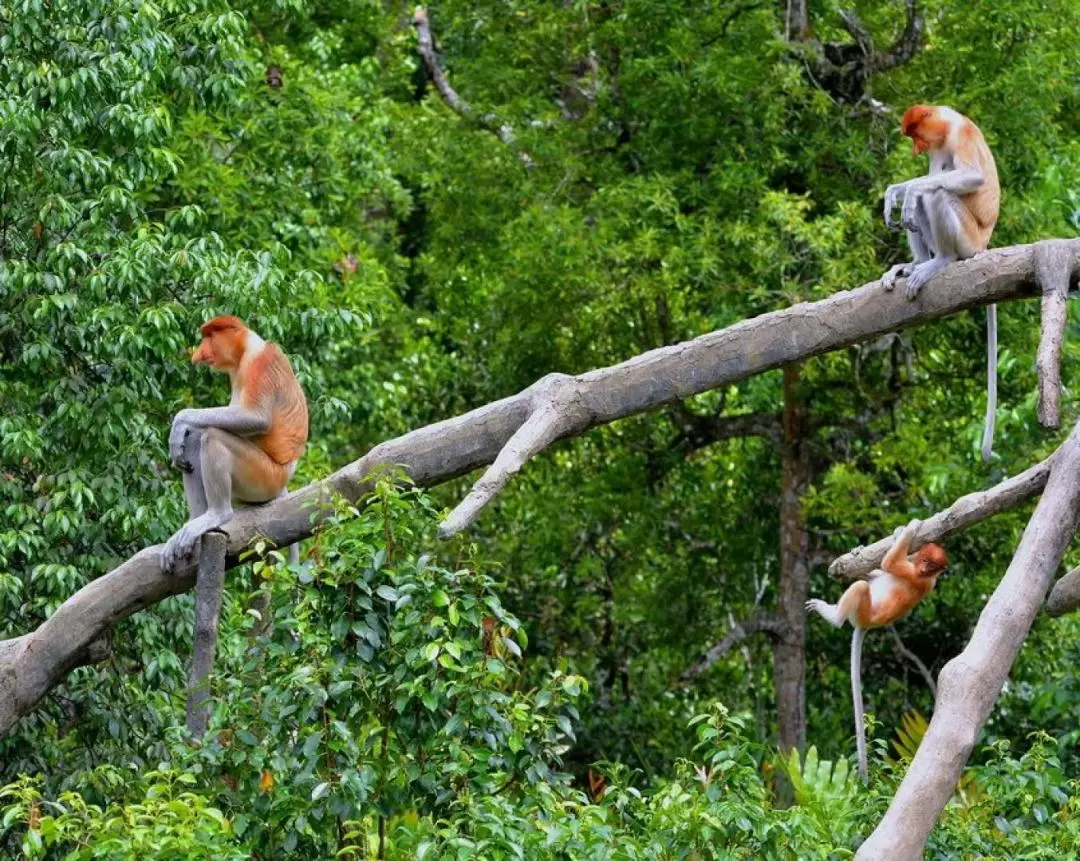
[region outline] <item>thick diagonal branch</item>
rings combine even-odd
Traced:
[[[1046,610],[1049,615],[1055,617],[1063,615],[1080,607],[1080,567],[1077,567],[1061,578],[1054,586],[1046,602]]]
[[[899,290],[886,294],[877,280],[812,304],[801,304],[754,318],[676,345],[656,349],[619,364],[571,377],[575,412],[589,418],[567,423],[556,436],[567,435],[657,408],[811,356],[815,356],[895,330],[926,323],[977,306],[1036,296],[1033,245],[994,250],[950,267],[926,286],[915,301],[908,301]],[[228,536],[228,566],[236,564],[238,554],[260,536],[283,548],[312,534],[335,493],[355,502],[371,489],[374,472],[401,467],[418,486],[432,486],[492,463],[536,407],[533,391],[527,391],[381,444],[326,479],[264,506],[241,511],[222,529]],[[86,586],[62,604],[36,631],[0,643],[0,735],[6,732],[72,669],[88,661],[89,647],[116,622],[164,598],[189,590],[196,580],[193,567],[171,576],[160,571],[160,545],[146,549]],[[1079,252],[1080,240],[1068,240]]]
[[[1021,473],[989,489],[962,496],[948,508],[922,521],[912,543],[913,550],[930,541],[939,542],[990,517],[1013,508],[1038,495],[1045,487],[1056,454]],[[838,580],[851,581],[866,578],[881,562],[893,542],[890,537],[866,546],[860,546],[834,560],[829,569],[829,574]]]
[[[532,159],[527,153],[518,149],[512,128],[509,124],[501,123],[493,114],[480,114],[452,87],[438,61],[426,8],[419,7],[414,12],[413,23],[417,30],[418,52],[431,79],[444,103],[462,118],[494,134],[506,145],[515,149],[520,160],[527,166],[532,166]]]
[[[1070,275],[1075,264],[1074,253],[1066,243],[1049,241],[1039,245],[1035,252],[1035,267],[1036,277],[1042,291],[1041,336],[1036,358],[1038,377],[1038,396],[1037,413],[1040,424],[1048,428],[1060,428],[1061,378],[1060,374],[1061,352],[1067,317],[1067,299]]]
[[[970,754],[1044,598],[1065,551],[1074,536],[1080,516],[1080,424],[1054,456],[1049,480],[1007,571],[984,608],[970,640],[963,652],[945,665],[938,677],[939,691],[932,720],[912,762],[882,821],[857,852],[856,861],[915,861],[921,857],[925,843],[939,815],[953,793]]]

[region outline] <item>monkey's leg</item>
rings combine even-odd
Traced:
[[[180,560],[189,558],[199,537],[206,532],[217,528],[228,522],[233,514],[232,501],[234,497],[251,502],[265,502],[277,495],[286,481],[283,468],[274,462],[256,445],[231,433],[215,428],[194,430],[199,436],[199,465],[195,471],[200,479],[206,503],[206,510],[188,521],[168,542],[162,554],[163,570],[174,570]]]
[[[192,466],[191,470],[182,472],[184,491],[189,510],[189,519],[202,515],[208,508],[201,470],[201,451],[202,433],[192,432],[187,434],[183,442],[183,450],[182,455],[183,461]]]
[[[915,299],[923,286],[932,278],[953,262],[973,256],[978,247],[972,238],[978,235],[978,226],[967,207],[952,193],[940,189],[921,196],[920,202],[925,208],[929,223],[930,249],[934,255],[932,259],[916,266],[907,280],[906,294],[909,299]]]
[[[881,280],[885,290],[890,291],[894,288],[898,278],[909,276],[915,267],[931,258],[931,252],[928,240],[931,234],[926,208],[918,198],[915,202],[916,221],[915,230],[908,230],[906,236],[913,258],[911,262],[895,265],[888,270]]]

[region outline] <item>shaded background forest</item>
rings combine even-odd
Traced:
[[[418,55],[412,7],[394,2],[0,2],[0,638],[27,633],[80,586],[178,527],[186,508],[164,446],[171,417],[183,406],[224,402],[225,382],[190,367],[184,349],[211,313],[233,312],[288,352],[308,394],[314,433],[294,485],[327,475],[380,441],[516,392],[550,371],[576,373],[871,280],[908,253],[879,217],[884,186],[925,169],[896,127],[911,102],[947,103],[975,119],[995,152],[1004,192],[995,246],[1080,233],[1080,8],[1074,2],[856,3],[845,27],[846,4],[743,2],[441,2],[428,10],[444,72],[475,113],[463,118],[440,100]],[[180,736],[193,611],[190,596],[168,600],[117,628],[106,663],[79,671],[0,745],[4,854],[45,857],[90,841],[104,857],[203,850],[218,857],[329,857],[334,851],[436,857],[844,857],[884,810],[905,745],[886,746],[934,705],[922,672],[887,632],[868,638],[863,677],[876,730],[874,788],[859,794],[843,774],[793,766],[796,806],[787,809],[777,738],[840,761],[852,751],[846,636],[804,620],[783,585],[809,576],[813,594],[837,595],[824,570],[832,558],[1043,458],[1059,440],[1035,422],[1036,303],[1002,306],[997,458],[987,467],[977,457],[985,393],[984,315],[977,312],[812,360],[782,383],[780,371],[592,432],[532,461],[462,540],[435,542],[435,513],[462,496],[467,478],[426,496],[381,485],[373,503],[305,544],[302,573],[271,558],[230,574],[222,632],[215,739],[193,749]],[[930,846],[936,857],[1058,856],[1077,847],[1080,625],[1040,618],[1000,699],[959,794]],[[1000,516],[950,541],[951,573],[898,631],[905,648],[934,673],[961,648],[1019,538],[1029,509]],[[779,620],[705,665],[698,662],[734,625],[766,616]],[[247,598],[261,584],[273,591],[274,626],[257,637]],[[1080,330],[1072,308],[1063,362],[1066,387],[1076,375]],[[1065,391],[1064,428],[1078,419],[1077,400]]]

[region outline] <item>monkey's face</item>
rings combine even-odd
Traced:
[[[933,149],[938,148],[944,144],[948,131],[948,123],[941,119],[937,111],[933,106],[915,105],[906,111],[901,122],[901,130],[904,135],[912,138],[916,156]]]
[[[916,554],[915,565],[920,576],[927,577],[935,577],[947,569],[948,565],[947,555],[943,547],[934,543],[930,543],[920,548]]]
[[[243,352],[243,333],[235,329],[229,328],[216,330],[204,336],[199,346],[193,354],[191,360],[193,364],[205,364],[216,370],[227,370],[238,365]]]

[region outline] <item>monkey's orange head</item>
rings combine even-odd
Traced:
[[[202,340],[198,348],[193,352],[191,360],[194,364],[204,363],[217,370],[227,370],[237,366],[245,350],[248,329],[239,318],[229,315],[219,315],[204,323],[201,327]]]
[[[926,577],[936,576],[948,567],[948,560],[946,552],[941,545],[934,543],[928,543],[920,548],[915,555],[914,564],[919,575]]]
[[[911,107],[906,111],[901,121],[901,130],[904,135],[912,138],[914,145],[914,154],[918,155],[931,149],[936,149],[944,144],[947,136],[949,127],[947,122],[940,117],[936,107],[919,104]]]

